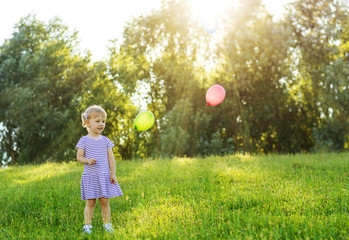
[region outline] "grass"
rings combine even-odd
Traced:
[[[111,199],[112,221],[116,231],[114,235],[104,234],[99,204],[96,207],[93,221],[94,233],[87,237],[82,235],[84,201],[80,200],[80,178],[84,167],[76,161],[62,164],[50,163],[36,166],[32,165],[0,169],[0,239],[349,239],[349,152],[340,154],[314,154],[254,156],[244,155],[235,155],[223,157],[189,158],[159,159],[153,160],[117,162],[117,179],[124,193],[123,197]]]

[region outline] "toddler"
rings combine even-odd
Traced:
[[[88,134],[80,139],[76,145],[77,151],[77,160],[84,165],[84,170],[81,179],[81,199],[86,201],[86,206],[84,212],[85,225],[82,232],[90,234],[92,231],[92,220],[94,208],[96,203],[96,199],[98,199],[101,206],[102,217],[104,225],[106,231],[110,233],[114,232],[111,222],[109,198],[123,195],[116,178],[116,171],[115,160],[112,149],[114,145],[109,138],[101,135],[104,129],[107,116],[106,112],[102,107],[94,105],[87,108],[85,112],[82,115],[82,126],[87,128]]]

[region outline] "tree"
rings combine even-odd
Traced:
[[[196,33],[192,28],[190,11],[188,11],[188,4],[184,1],[169,1],[163,3],[161,9],[153,11],[151,14],[134,19],[129,24],[125,29],[124,34],[124,42],[119,46],[115,45],[111,50],[110,71],[113,79],[121,85],[129,96],[136,97],[143,96],[147,104],[147,109],[153,112],[157,120],[148,140],[149,152],[161,152],[160,134],[165,130],[168,119],[168,114],[180,99],[185,98],[192,100],[196,97],[195,95],[198,91],[202,92],[199,87],[199,83],[196,78],[194,65],[196,58],[197,43],[193,40]],[[148,89],[141,94],[138,89]]]
[[[81,91],[83,82],[87,77],[89,57],[83,57],[79,52],[77,46],[77,32],[70,33],[65,25],[58,19],[53,19],[47,25],[37,20],[35,16],[30,15],[20,20],[16,27],[11,39],[6,40],[0,49],[0,103],[1,107],[0,120],[4,127],[1,151],[11,158],[10,164],[34,162],[40,162],[57,157],[62,160],[71,153],[72,145],[74,141],[73,137],[77,126],[75,119],[79,118],[76,110],[78,106],[77,97]]]
[[[222,124],[221,129],[226,129],[230,138],[236,139],[236,148],[244,152],[277,152],[288,151],[282,146],[289,140],[284,136],[282,123],[286,124],[285,118],[293,104],[287,105],[288,95],[284,79],[289,73],[289,68],[286,61],[288,56],[290,30],[286,25],[275,21],[262,7],[259,1],[241,1],[238,8],[227,9],[226,19],[223,20],[226,33],[223,41],[220,42],[217,57],[221,57],[220,67],[217,68],[217,76],[225,86],[230,98],[229,105],[224,105],[223,115],[219,115],[219,120]],[[230,131],[232,125],[236,128]]]
[[[116,85],[114,81],[110,78],[107,64],[103,62],[96,62],[91,67],[87,77],[83,83],[81,95],[79,97],[78,101],[79,103],[78,112],[81,113],[88,107],[95,104],[100,105],[107,111],[107,118],[106,127],[103,134],[109,137],[114,143],[116,147],[113,150],[116,158],[129,159],[136,157],[137,153],[141,155],[145,152],[139,152],[139,147],[136,142],[137,136],[133,128],[133,119],[136,113],[136,108],[124,93],[121,88]],[[86,134],[86,130],[81,127],[80,126],[79,135]]]
[[[348,43],[347,35],[349,14],[347,6],[341,1],[308,0],[306,1],[296,1],[290,5],[287,17],[289,24],[292,28],[294,42],[292,51],[297,54],[294,70],[295,76],[291,79],[297,87],[294,91],[294,97],[298,98],[303,110],[311,120],[307,122],[307,127],[313,142],[313,148],[319,150],[343,150],[348,133],[348,108],[349,110],[347,89],[348,83],[348,59],[345,53],[345,47]]]

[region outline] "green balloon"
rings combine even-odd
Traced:
[[[155,118],[152,112],[146,111],[142,111],[144,112],[139,113],[136,117],[134,121],[134,128],[139,131],[144,131],[149,129],[153,126],[155,122]]]

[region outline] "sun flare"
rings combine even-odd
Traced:
[[[194,11],[201,15],[206,14],[220,15],[220,14],[224,13],[225,9],[229,6],[236,7],[238,6],[238,0],[188,0],[189,5],[191,6]]]

